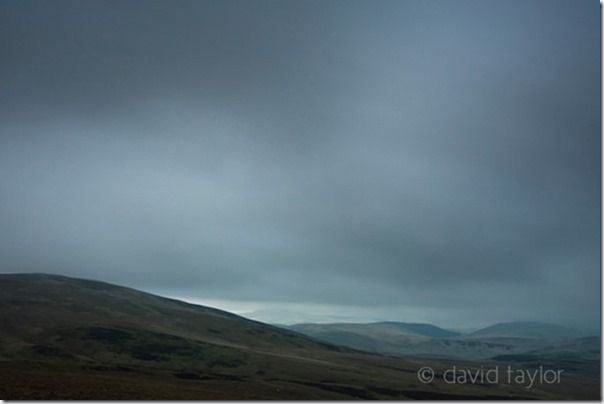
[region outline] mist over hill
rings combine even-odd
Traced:
[[[364,322],[384,320],[424,322],[450,327],[474,327],[513,319],[542,321],[584,328],[600,322],[600,11],[597,1],[533,0],[503,2],[416,0],[384,1],[161,0],[123,1],[1,1],[2,57],[0,104],[0,225],[0,267],[5,272],[44,272],[109,281],[168,296],[236,302],[264,302],[269,307],[305,305],[330,318],[298,317],[295,322]],[[292,323],[267,316],[264,321]]]

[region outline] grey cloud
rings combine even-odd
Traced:
[[[404,312],[419,321],[483,322],[522,319],[558,321],[589,326],[598,321],[600,164],[599,111],[599,7],[589,2],[531,0],[522,2],[420,1],[256,2],[220,1],[70,2],[4,1],[0,6],[0,75],[5,86],[0,94],[0,222],[6,231],[0,236],[0,271],[42,271],[96,278],[177,296],[285,304],[323,304],[350,316],[350,307],[365,307],[363,318],[386,319]]]

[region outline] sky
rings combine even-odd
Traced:
[[[5,1],[0,2],[0,227],[0,273],[43,272],[101,280],[222,308],[270,322],[394,320],[428,322],[450,327],[474,327],[502,321],[535,320],[599,329],[600,273],[600,8],[596,0],[408,0],[96,1]]]

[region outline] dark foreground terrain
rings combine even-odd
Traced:
[[[367,353],[324,343],[297,333],[250,320],[222,311],[156,296],[131,289],[99,282],[49,275],[0,275],[0,399],[359,399],[599,399],[599,362],[561,358],[552,363],[542,363],[530,357],[503,357],[496,361],[466,362],[437,359],[403,358]],[[503,366],[509,363],[516,367],[555,366],[566,370],[560,384],[552,385],[538,384],[529,388],[521,385],[478,383],[450,384],[443,381],[443,372],[452,366],[472,368]],[[435,370],[434,382],[425,384],[418,381],[417,370],[428,365]]]

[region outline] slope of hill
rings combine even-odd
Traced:
[[[550,344],[540,348],[530,353],[541,357],[565,359],[571,359],[582,358],[596,361],[600,361],[600,338],[595,336],[589,337],[581,337]]]
[[[378,326],[382,325],[394,327],[407,332],[430,337],[452,337],[460,335],[458,332],[447,330],[431,324],[423,323],[416,323],[394,322],[388,321],[390,322],[385,322],[373,323]]]
[[[0,305],[2,309],[3,326],[0,330],[0,336],[7,339],[16,338],[24,342],[39,342],[39,338],[50,338],[51,331],[59,334],[79,330],[89,336],[91,340],[109,338],[110,333],[117,338],[118,331],[98,331],[113,329],[128,330],[141,330],[159,335],[168,334],[184,338],[193,338],[198,341],[225,346],[252,346],[258,349],[305,348],[338,349],[314,341],[307,337],[216,309],[191,304],[101,282],[42,274],[22,275],[0,275]]]
[[[409,352],[411,347],[429,341],[434,337],[453,336],[457,334],[429,324],[404,323],[396,322],[379,322],[362,324],[354,323],[307,324],[298,324],[286,327],[287,328],[329,343],[366,351],[387,354],[397,354]]]
[[[545,338],[549,339],[560,338],[576,338],[586,336],[578,330],[554,324],[535,322],[508,322],[506,323],[499,323],[476,331],[467,336],[472,338],[499,337],[522,338]]]

